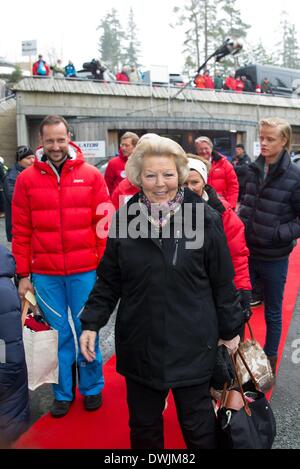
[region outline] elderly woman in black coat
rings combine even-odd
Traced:
[[[29,401],[27,377],[27,373],[22,336],[22,331],[20,305],[20,300],[16,289],[11,280],[15,273],[15,263],[12,255],[6,248],[0,245],[0,296],[1,300],[0,305],[0,447],[8,446],[14,441],[27,429],[29,422]]]
[[[243,321],[233,280],[234,274],[229,252],[219,216],[195,194],[183,186],[189,172],[187,156],[180,146],[172,140],[152,134],[142,138],[127,163],[126,172],[130,181],[141,189],[117,214],[110,231],[105,254],[98,268],[98,279],[91,293],[81,318],[83,331],[80,342],[81,350],[87,361],[92,361],[95,356],[94,345],[97,331],[106,324],[119,299],[115,336],[116,345],[117,371],[126,378],[127,398],[130,418],[131,444],[132,449],[151,448],[163,449],[164,445],[162,414],[169,389],[173,393],[179,421],[186,444],[189,449],[215,448],[215,417],[209,392],[209,385],[215,362],[218,341],[226,344],[232,352],[236,351],[239,341],[238,331]]]

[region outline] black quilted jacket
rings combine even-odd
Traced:
[[[252,256],[256,258],[271,260],[287,257],[294,248],[296,239],[300,237],[300,169],[296,164],[292,163],[288,152],[284,151],[277,164],[271,166],[267,178],[263,181],[264,165],[264,156],[259,156],[255,163],[250,165],[244,195],[242,199],[239,215],[245,224],[246,230],[246,240]]]

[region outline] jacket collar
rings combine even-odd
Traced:
[[[84,163],[84,156],[80,148],[74,143],[70,141],[68,152],[68,158],[64,164],[64,167],[68,167],[77,166]],[[50,161],[43,161],[44,152],[43,147],[38,147],[36,151],[35,158],[34,166],[41,170],[48,172],[53,172]]]
[[[291,160],[288,151],[284,150],[282,154],[276,164],[272,165],[271,164],[270,175],[274,176],[275,175],[279,175],[283,173],[288,169],[291,164]],[[261,155],[260,155],[255,162],[250,165],[256,172],[263,173],[264,169],[265,162],[265,158]]]
[[[222,159],[222,155],[214,150],[212,152],[212,161],[217,162],[221,160]]]

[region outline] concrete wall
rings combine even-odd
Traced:
[[[250,94],[231,93],[192,89],[185,90],[178,96],[178,89],[169,89],[119,85],[113,84],[59,80],[43,80],[25,79],[17,86],[17,110],[18,142],[29,143],[34,146],[37,144],[37,124],[46,114],[59,114],[66,117],[74,129],[77,140],[106,140],[107,155],[115,154],[118,147],[118,132],[125,130],[162,132],[175,131],[186,133],[187,140],[194,133],[226,131],[236,135],[238,141],[243,141],[249,154],[253,154],[254,143],[258,140],[258,121],[264,117],[277,116],[287,119],[299,134],[300,122],[300,99]]]
[[[17,134],[16,111],[16,101],[12,98],[5,101],[0,102],[0,154],[5,160],[7,166],[11,167],[15,162],[15,153],[17,145]]]

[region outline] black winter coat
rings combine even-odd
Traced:
[[[245,191],[245,187],[247,179],[249,166],[251,164],[251,160],[249,156],[245,153],[243,157],[242,158],[238,158],[234,165],[234,168],[238,179],[239,185],[239,198],[238,200],[240,201]]]
[[[287,257],[294,248],[296,239],[300,237],[300,169],[296,164],[292,163],[288,152],[284,152],[277,164],[271,165],[269,173],[265,181],[263,179],[265,161],[263,156],[259,156],[255,163],[250,165],[244,196],[241,202],[239,214],[245,225],[246,238],[250,253],[253,257],[268,260],[273,260]]]
[[[6,360],[4,364],[0,362],[0,443],[9,444],[15,440],[27,429],[29,422],[29,401],[27,375],[22,335],[20,304],[19,296],[15,287],[11,280],[15,272],[15,263],[13,257],[6,248],[0,245],[0,339],[5,349]]]
[[[7,239],[10,243],[12,240],[12,212],[11,207],[14,189],[17,177],[25,169],[20,164],[16,163],[9,171],[6,176],[4,182],[4,203],[5,213],[6,233]]]
[[[220,216],[196,195],[186,188],[184,202],[191,204],[195,221],[196,204],[201,204],[204,209],[204,244],[200,249],[190,250],[185,248],[186,238],[172,235],[167,239],[119,238],[108,238],[106,251],[98,269],[98,279],[87,303],[81,319],[84,330],[97,331],[106,324],[120,297],[121,300],[118,309],[115,334],[117,365],[117,372],[152,388],[161,389],[189,386],[209,381],[214,367],[218,338],[231,339],[236,336],[243,321],[233,280],[234,273]],[[133,204],[138,202],[138,193],[116,215],[117,225]],[[128,223],[132,222],[133,216],[128,215]],[[144,235],[148,236],[149,224]],[[172,218],[171,229],[175,222]]]

